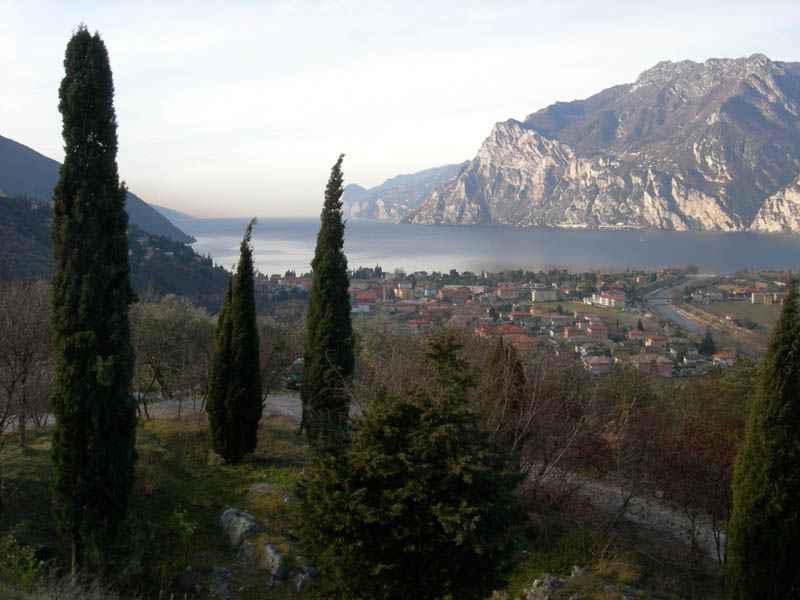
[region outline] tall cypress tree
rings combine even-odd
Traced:
[[[344,225],[341,199],[343,178],[341,168],[344,155],[340,155],[332,170],[326,189],[315,253],[312,263],[313,281],[308,303],[303,381],[301,391],[303,413],[301,428],[305,427],[310,440],[318,439],[328,428],[341,426],[347,418],[349,410],[349,394],[346,388],[354,369],[354,354],[350,302],[348,291],[347,261],[343,251],[344,239]]]
[[[252,228],[257,220],[253,219],[248,225],[240,247],[240,257],[237,267],[235,281],[232,286],[230,279],[219,317],[207,406],[213,449],[227,461],[236,463],[256,448],[258,427],[262,412],[261,386],[259,356],[259,344],[254,293],[254,268],[251,243]]]
[[[98,34],[91,35],[82,25],[68,43],[64,60],[65,74],[59,92],[66,154],[54,192],[51,231],[56,268],[52,283],[52,317],[56,363],[52,408],[57,419],[52,440],[54,514],[59,530],[72,541],[72,572],[81,565],[86,546],[101,548],[116,535],[125,513],[134,475],[136,407],[130,389],[134,360],[127,310],[135,298],[130,282],[126,232],[125,189],[119,182],[116,160],[117,143],[112,76],[106,47]]]
[[[796,281],[792,280],[781,314],[772,334],[756,393],[748,415],[744,439],[735,461],[733,479],[733,505],[728,531],[728,563],[726,579],[732,598],[787,598],[800,596],[800,571],[797,567],[797,550],[800,545],[800,314],[797,303]]]

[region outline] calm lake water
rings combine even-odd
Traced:
[[[702,273],[731,273],[740,268],[800,270],[800,235],[736,233],[649,231],[566,230],[546,228],[468,227],[401,225],[388,222],[351,219],[347,221],[345,231],[345,250],[350,268],[381,266],[386,272],[399,268],[409,273],[418,270],[498,271],[509,268],[534,270],[557,268],[579,271],[602,269],[637,269],[656,270],[666,266],[684,266],[690,263],[698,264]],[[298,274],[310,270],[319,222],[318,218],[293,219],[261,218],[252,233],[256,267],[265,274],[282,273],[293,268]],[[188,219],[174,221],[178,227],[197,238],[194,249],[203,254],[210,254],[217,263],[229,268],[238,260],[239,247],[248,219]]]

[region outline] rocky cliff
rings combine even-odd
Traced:
[[[522,226],[605,227],[629,227],[686,230],[715,230],[800,231],[800,63],[775,62],[760,54],[742,59],[712,59],[701,64],[690,61],[661,63],[641,74],[635,83],[612,87],[584,100],[555,104],[528,116],[523,122],[513,120],[497,123],[472,162],[433,192],[405,221],[414,223],[477,224],[505,224]]]

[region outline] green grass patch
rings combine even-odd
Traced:
[[[101,575],[104,583],[128,597],[155,598],[183,597],[176,588],[176,579],[189,567],[207,576],[216,565],[233,570],[232,587],[240,598],[295,598],[290,584],[268,591],[264,575],[236,561],[237,549],[231,546],[219,524],[219,517],[226,508],[234,507],[250,512],[264,525],[270,541],[288,549],[288,531],[292,518],[294,485],[300,478],[306,462],[307,448],[304,440],[295,436],[296,422],[280,417],[261,420],[258,449],[238,465],[223,465],[210,448],[207,421],[202,417],[187,415],[180,421],[166,419],[140,422],[136,442],[139,457],[135,469],[135,483],[124,528],[125,536],[113,555],[105,557],[107,566]],[[0,513],[0,537],[13,533],[15,539],[29,547],[46,546],[55,550],[56,557],[52,563],[62,572],[68,563],[69,551],[56,532],[52,521],[49,490],[52,468],[50,457],[50,430],[29,431],[29,445],[23,451],[12,434],[0,454],[0,471],[3,475],[3,507]]]

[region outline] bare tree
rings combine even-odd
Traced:
[[[49,383],[52,371],[52,354],[49,300],[49,290],[44,283],[31,283],[14,280],[0,285],[0,389],[2,393],[0,400],[0,434],[13,423],[17,427],[21,446],[26,443],[26,429],[32,413],[38,416],[49,397]]]
[[[296,359],[303,356],[304,338],[304,331],[299,322],[278,322],[268,317],[260,317],[257,323],[259,331],[260,353],[263,401],[265,401],[269,392],[275,388]]]

